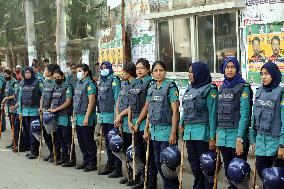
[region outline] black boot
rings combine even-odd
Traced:
[[[72,160],[72,161],[67,162],[63,164],[62,163],[62,167],[75,167],[76,165],[76,160]]]
[[[137,184],[131,187],[131,189],[143,189],[144,185],[144,181],[142,180],[140,180]]]
[[[114,166],[106,164],[105,167],[104,171],[98,172],[98,175],[108,175],[114,171]]]
[[[6,146],[7,149],[8,147],[8,149],[13,147],[14,146],[13,141],[11,144]]]
[[[57,165],[61,165],[67,163],[69,159],[69,156],[66,154],[62,154],[62,158],[58,161],[57,160]]]

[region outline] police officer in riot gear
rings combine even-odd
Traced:
[[[114,130],[114,119],[115,105],[117,101],[120,88],[120,82],[119,78],[113,75],[113,71],[111,62],[105,61],[107,62],[102,62],[101,66],[100,75],[100,82],[98,86],[98,105],[99,117],[99,121],[103,130],[103,133],[105,137],[105,146],[107,153],[107,163],[105,166],[105,170],[101,172],[97,173],[100,175],[107,175],[113,172],[115,168],[116,167],[120,167],[122,166],[122,162],[113,154],[109,146],[108,134],[113,128]]]
[[[50,109],[51,105],[52,96],[55,85],[55,82],[53,78],[53,72],[54,74],[55,70],[60,69],[58,65],[56,64],[48,64],[44,71],[45,75],[45,79],[43,83],[43,89],[41,98],[40,103],[40,107],[38,110],[41,114],[43,111],[47,111]],[[54,162],[54,156],[53,151],[52,138],[50,134],[48,134],[44,126],[43,128],[43,136],[45,140],[45,142],[48,148],[50,153],[49,156],[45,157],[43,160],[45,161]],[[55,131],[54,132],[54,138],[55,148],[56,154],[55,154],[57,158],[56,159],[58,162],[60,159],[60,146],[57,139]]]
[[[36,77],[31,67],[27,67],[22,71],[23,73],[22,74],[24,78],[23,83],[20,89],[19,94],[19,108],[18,112],[22,114],[23,115],[20,115],[19,119],[23,119],[23,142],[26,150],[30,146],[31,153],[26,155],[29,159],[35,159],[38,154],[38,150],[39,144],[36,138],[32,135],[31,130],[31,122],[37,119],[39,119],[38,109],[40,105],[40,99],[43,85]]]
[[[143,163],[145,164],[145,156],[147,148],[147,142],[143,140],[144,129],[146,124],[146,120],[148,109],[145,105],[147,92],[150,86],[153,82],[150,71],[150,65],[148,60],[144,58],[137,59],[136,66],[137,82],[130,90],[130,96],[129,100],[130,110],[128,116],[128,123],[132,132],[134,132],[135,145],[136,151],[137,149],[137,154],[141,154],[141,158]],[[157,187],[157,175],[158,171],[155,164],[155,160],[154,155],[152,141],[150,140],[149,162],[148,181],[148,187],[149,189]],[[138,183],[131,188],[136,189],[143,188],[144,184],[145,174],[143,169],[136,177],[140,177]]]
[[[255,153],[256,159],[256,166],[258,174],[263,182],[263,178],[262,171],[266,168],[268,168],[274,165],[275,166],[284,167],[283,161],[284,157],[284,134],[283,136],[284,128],[283,113],[284,105],[284,101],[283,88],[279,85],[281,81],[281,73],[278,67],[275,63],[271,62],[267,62],[262,66],[260,74],[261,74],[262,84],[257,90],[255,96],[254,107],[252,119],[252,126],[250,129],[250,142],[252,145],[253,152]],[[265,186],[262,188],[266,188]]]
[[[250,123],[251,108],[252,102],[252,94],[251,89],[249,84],[245,83],[245,80],[241,77],[240,72],[240,67],[239,63],[237,59],[233,57],[229,57],[224,60],[222,67],[222,72],[225,78],[219,90],[218,103],[217,132],[216,136],[217,140],[217,145],[221,151],[224,163],[226,177],[230,180],[227,173],[228,166],[230,162],[234,157],[238,157],[246,160],[248,151],[248,130]],[[237,188],[231,181],[229,188]]]
[[[57,124],[57,133],[58,141],[60,144],[62,154],[61,156],[61,160],[57,162],[58,165],[62,165],[64,167],[70,167],[75,166],[76,162],[75,157],[75,147],[71,148],[72,142],[72,126],[71,122],[72,106],[72,99],[73,95],[72,86],[68,84],[65,80],[65,74],[60,70],[55,70],[53,75],[53,79],[54,79],[56,84],[53,91],[52,96],[51,108],[49,111],[56,114]],[[70,156],[73,157],[70,162]],[[72,148],[72,153],[71,151]]]
[[[87,64],[78,64],[77,67],[77,77],[78,81],[75,88],[74,92],[73,101],[74,123],[76,127],[76,131],[79,145],[81,151],[83,155],[83,163],[75,168],[78,169],[82,169],[86,172],[97,170],[97,148],[96,143],[94,140],[95,123],[96,109],[95,110],[96,102],[96,95],[97,93],[96,84],[93,80],[92,72]]]
[[[192,171],[195,178],[194,184],[193,188],[204,188],[209,189],[213,188],[213,180],[206,177],[202,172],[200,166],[200,158],[201,154],[206,152],[209,150],[215,150],[215,136],[217,123],[216,120],[217,111],[218,93],[216,85],[211,84],[212,80],[209,69],[208,65],[202,62],[196,62],[191,64],[189,68],[189,78],[190,84],[187,89],[182,99],[183,113],[180,123],[179,130],[180,128],[180,134],[184,133],[183,138],[186,142],[188,156],[188,160],[191,166]]]
[[[157,61],[152,65],[152,69],[153,79],[157,81],[149,88],[146,100],[146,104],[149,108],[148,109],[148,117],[146,125],[144,132],[144,139],[148,139],[150,137],[153,143],[154,152],[155,156],[155,162],[161,176],[162,176],[164,188],[166,189],[170,189],[178,188],[179,184],[177,177],[172,179],[167,179],[164,175],[161,168],[162,163],[160,159],[160,153],[166,148],[170,145],[176,144],[177,138],[177,128],[179,117],[179,94],[178,89],[175,83],[165,79],[166,73],[166,67],[165,63],[161,61]],[[149,134],[149,125],[150,127],[150,132],[151,136]]]

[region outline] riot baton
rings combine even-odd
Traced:
[[[101,128],[100,129],[100,142],[99,155],[98,170],[100,172],[101,165],[102,151],[102,144],[103,132],[103,128],[102,124],[99,124]]]
[[[0,138],[1,140],[2,132],[2,122],[4,110],[4,106],[1,106],[1,110],[0,121]]]
[[[179,189],[182,189],[182,182],[183,178],[182,180],[183,171],[184,159],[184,143],[185,143],[183,139],[182,141],[181,156],[181,163],[179,175]]]
[[[255,189],[256,185],[256,177],[257,173],[256,164],[256,159],[254,159],[254,163],[253,176],[253,184],[252,182],[253,186],[253,189]]]
[[[75,131],[74,116],[74,112],[73,115],[73,119],[71,120],[72,124],[72,139],[71,144],[70,159],[70,163],[72,161],[73,157],[73,152],[75,143],[74,139],[75,141]]]
[[[53,128],[52,126],[51,133],[52,143],[53,151],[54,165],[57,166],[57,162],[56,151],[55,147],[54,134]]]
[[[213,189],[217,189],[218,176],[219,172],[220,157],[220,151],[217,147],[217,156],[216,165],[214,177],[214,184]]]
[[[22,113],[19,113],[20,128],[19,131],[18,144],[18,155],[19,157],[19,152],[20,150],[19,151],[20,147],[21,136],[22,130],[22,121],[23,117],[22,119]]]
[[[40,110],[39,114],[40,120],[40,125],[41,135],[39,139],[39,143],[40,143],[39,147],[39,151],[38,162],[40,162],[41,154],[42,150],[42,146],[43,134],[43,128],[42,117],[42,113]]]
[[[147,144],[146,158],[145,169],[145,173],[144,188],[142,189],[146,189],[147,187],[148,174],[149,160],[149,156],[150,152],[149,154],[150,148],[150,136],[149,136],[148,135]],[[149,134],[150,135],[150,132]]]
[[[136,168],[135,159],[135,131],[133,131],[132,138],[132,167],[133,171],[132,169],[133,173],[132,172],[133,175],[132,180],[135,180],[136,173],[135,166]]]

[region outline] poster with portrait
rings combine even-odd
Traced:
[[[270,61],[275,62],[278,66],[281,72],[284,74],[284,22],[273,22],[275,23],[262,24],[248,25],[246,28],[247,37],[248,53],[247,52],[249,68],[248,73],[248,78],[250,82],[260,83],[260,75],[259,73],[262,66],[265,62]]]

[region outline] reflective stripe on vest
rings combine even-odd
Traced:
[[[254,115],[253,113],[254,121],[254,126],[257,130],[257,134],[258,133],[264,134],[270,136],[279,137],[281,129],[282,124],[281,123],[281,113],[280,102],[282,95],[283,88],[279,86],[271,91],[272,92],[267,92],[263,89],[262,85],[257,91],[256,93],[254,107]]]
[[[208,124],[209,122],[209,113],[208,111],[206,98],[201,97],[206,90],[212,84],[208,84],[206,85],[201,87],[197,89],[190,86],[189,86],[184,95],[182,99],[182,103],[184,115],[184,121],[186,124],[193,123],[203,123]]]

